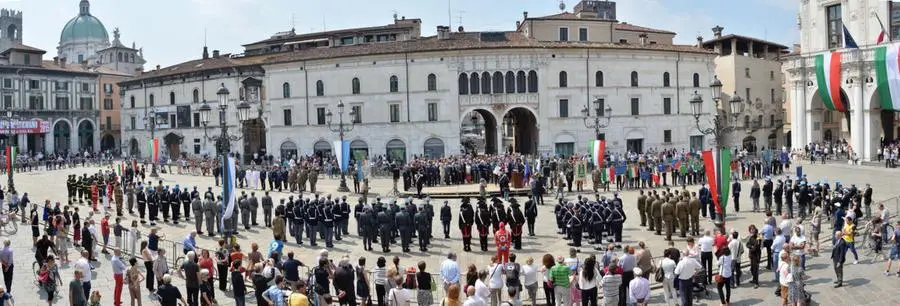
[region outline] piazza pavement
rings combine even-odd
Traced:
[[[845,269],[845,287],[832,289],[833,272],[829,257],[831,243],[823,240],[822,256],[809,259],[807,289],[812,294],[814,303],[825,305],[900,305],[900,296],[890,293],[900,287],[900,278],[882,276],[884,262],[871,263],[870,258],[861,258],[859,265],[847,265]],[[429,272],[436,277],[441,262],[449,250],[459,254],[459,263],[463,267],[473,264],[485,268],[490,262],[491,252],[483,253],[477,250],[477,236],[474,240],[476,252],[463,252],[456,218],[459,199],[450,199],[450,204],[454,209],[450,240],[442,238],[440,221],[434,217],[434,237],[428,253],[416,250],[409,253],[396,252],[400,247],[391,248],[396,251],[389,254],[362,250],[354,219],[350,218],[350,236],[341,241],[335,241],[334,248],[329,249],[330,258],[337,259],[347,254],[354,265],[360,256],[366,257],[369,268],[373,267],[378,256],[399,257],[401,266],[414,266],[419,260],[427,263]],[[838,181],[846,185],[855,184],[861,188],[869,182],[874,190],[873,200],[877,203],[882,202],[895,214],[900,210],[898,182],[900,178],[900,170],[869,166],[853,166],[835,162],[824,165],[813,165],[803,162],[803,171],[812,182],[826,179],[831,183]],[[46,302],[44,293],[37,286],[30,266],[34,259],[28,225],[20,225],[17,234],[0,233],[12,240],[16,266],[12,292],[16,305],[35,305]],[[68,174],[79,174],[98,171],[97,167],[16,173],[15,180],[17,190],[28,193],[33,203],[42,203],[45,199],[64,202],[66,198],[65,180]],[[523,250],[515,251],[521,264],[530,256],[538,263],[542,254],[566,255],[568,251],[567,241],[557,235],[553,215],[552,196],[545,196],[548,205],[540,206],[535,237],[523,237]],[[667,244],[664,239],[640,227],[636,205],[637,191],[626,191],[619,194],[624,201],[627,218],[623,235],[623,244],[636,245],[638,241],[645,241],[652,254],[658,258]],[[744,254],[743,286],[732,291],[732,305],[780,305],[780,299],[773,295],[775,275],[770,271],[761,270],[761,287],[755,290],[748,286],[749,271],[746,266],[749,261]],[[728,208],[727,228],[736,228],[743,236],[750,224],[762,224],[763,214],[746,211],[750,206],[749,193],[751,181],[746,179],[742,183],[741,208],[745,211],[735,214],[732,207]],[[92,287],[103,292],[102,305],[112,305],[114,283],[108,255],[100,254],[93,275]],[[180,243],[194,228],[193,222],[182,222],[178,225],[159,223],[166,240],[177,242],[160,242],[160,248],[167,248],[169,256],[182,253]],[[173,174],[160,174],[163,184],[196,187],[202,191],[213,184],[213,178]],[[271,230],[260,226],[241,232],[238,241],[246,253],[251,242],[257,242],[264,252],[272,238]],[[298,260],[310,265],[323,244],[316,248],[305,245],[298,246],[290,238],[283,252],[294,251]],[[67,305],[67,284],[73,274],[73,268],[71,264],[60,267],[64,285],[59,287],[58,299],[52,304]],[[323,174],[316,189],[324,194],[330,192],[333,197],[345,195],[337,192],[338,178],[330,179]],[[392,184],[388,178],[376,178],[371,184],[372,193],[380,195],[388,194]],[[694,301],[699,305],[715,305],[719,303],[714,285],[710,285],[709,295]],[[200,248],[215,249],[218,237],[200,235],[197,239]],[[234,305],[229,293],[216,292],[216,296],[221,305]],[[663,304],[662,291],[655,285],[650,304]],[[472,186],[450,186],[429,191],[452,192],[454,188],[464,191],[474,190]],[[600,253],[585,245],[578,257]],[[271,192],[274,202],[289,195],[285,192]],[[701,217],[701,228],[713,228],[712,221]],[[677,248],[683,248],[685,239],[673,235]],[[122,224],[129,225],[138,216],[126,215]],[[184,293],[183,280],[175,276],[174,282]],[[431,201],[437,212],[444,200],[436,199]],[[823,238],[831,227],[828,221],[823,221]],[[153,302],[147,291],[143,288],[144,303]],[[357,195],[347,194],[349,203],[354,206]],[[442,296],[441,290],[436,290],[434,302],[439,303]],[[141,233],[149,233],[149,225],[141,225]],[[76,252],[69,250],[70,259],[77,259]],[[92,216],[99,223],[102,213]],[[786,175],[794,175],[794,164]],[[247,297],[250,304],[254,305],[252,294]],[[696,191],[699,186],[688,186],[689,190]],[[170,268],[174,269],[173,260],[170,256]],[[262,197],[262,191],[256,191],[258,197]],[[127,299],[127,289],[123,294],[123,299]]]

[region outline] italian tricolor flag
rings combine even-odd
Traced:
[[[727,148],[723,148],[718,156],[715,156],[711,150],[707,150],[702,152],[705,170],[711,193],[717,212],[722,213],[727,207],[728,199],[730,194],[729,191],[731,183],[731,173],[730,169],[731,159],[731,151]]]
[[[7,146],[5,150],[6,156],[7,173],[11,173],[15,166],[14,165],[16,160],[17,154],[17,147],[11,146]]]
[[[882,109],[895,111],[900,110],[900,64],[897,63],[900,61],[900,44],[891,44],[886,46],[875,48],[875,61],[877,88]]]
[[[589,143],[589,147],[592,160],[595,167],[599,168],[603,168],[603,163],[605,159],[605,149],[606,143],[602,140],[594,140]]]
[[[158,161],[159,157],[158,155],[159,149],[159,143],[158,139],[154,138],[154,139],[148,141],[148,148],[150,153],[151,161],[154,162]]]
[[[841,52],[831,52],[818,55],[815,58],[816,80],[817,80],[818,92],[824,102],[827,109],[842,112],[847,112],[846,103],[841,98]]]

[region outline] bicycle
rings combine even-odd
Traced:
[[[18,228],[18,224],[15,220],[15,212],[10,211],[8,212],[0,213],[0,231],[4,232],[9,235],[13,235],[17,233]]]

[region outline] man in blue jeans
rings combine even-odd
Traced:
[[[775,275],[775,279],[772,281],[778,283],[780,279],[778,271],[778,268],[780,260],[780,252],[784,249],[785,243],[785,237],[780,233],[780,229],[776,229],[776,236],[773,242],[773,251],[772,255],[773,261],[773,271]],[[780,297],[780,287],[776,287],[776,295]]]

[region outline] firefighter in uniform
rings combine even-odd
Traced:
[[[114,196],[116,203],[116,208],[117,216],[122,217],[123,215],[124,194],[120,184],[115,184],[114,189]]]

